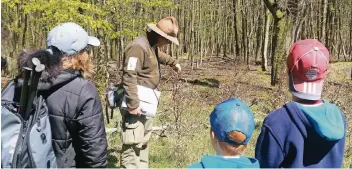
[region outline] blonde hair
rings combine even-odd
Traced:
[[[62,58],[62,65],[64,69],[71,69],[80,71],[81,75],[86,79],[91,78],[91,77],[94,72],[94,66],[89,57],[88,53],[85,51],[84,51],[72,56],[67,56]]]
[[[247,145],[238,144],[240,145],[234,145],[224,142],[223,142],[219,140],[219,145],[224,152],[225,150],[228,154],[233,155],[238,155],[242,153],[246,147]],[[246,137],[243,133],[236,131],[233,131],[229,132],[227,137],[231,140],[238,143],[242,143],[246,138]]]

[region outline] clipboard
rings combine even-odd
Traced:
[[[155,117],[157,110],[161,93],[160,91],[139,85],[137,85],[137,88],[138,92],[137,92],[140,103],[141,111],[142,115],[144,115],[150,117]],[[123,98],[121,106],[121,108],[126,109],[127,109],[126,99],[126,95],[124,95]]]

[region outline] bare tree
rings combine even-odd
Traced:
[[[266,11],[265,16],[265,34],[263,44],[262,61],[262,69],[263,71],[267,71],[268,70],[267,66],[268,50],[269,34],[270,26],[271,20],[269,14],[270,16],[270,12],[268,10],[264,10]]]
[[[285,17],[286,13],[286,11],[280,8],[278,4],[269,0],[264,0],[264,3],[271,13],[273,17],[273,36],[272,40],[271,57],[271,67],[272,65],[271,74],[271,85],[275,86],[277,78],[276,73],[275,75],[276,69],[275,60],[277,43],[280,30],[279,22],[280,22],[283,17]]]

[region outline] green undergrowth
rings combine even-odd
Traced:
[[[165,77],[165,79],[172,79],[167,82],[163,81],[160,87],[162,93],[161,100],[157,116],[154,120],[154,126],[169,126],[164,130],[154,132],[149,144],[149,153],[150,167],[155,168],[181,168],[186,167],[192,163],[199,161],[202,156],[208,154],[214,154],[209,137],[210,126],[209,121],[209,115],[213,109],[219,102],[232,97],[237,97],[246,102],[251,108],[254,113],[256,121],[256,127],[251,140],[243,155],[254,157],[255,144],[260,131],[261,124],[266,115],[271,111],[282,106],[283,104],[291,99],[290,93],[288,92],[286,78],[283,72],[276,87],[270,86],[270,74],[267,72],[258,71],[259,67],[248,70],[247,68],[235,67],[229,63],[225,64],[208,64],[204,63],[203,68],[198,70],[190,71],[188,67],[184,68],[184,73],[181,79],[169,77]],[[346,115],[349,124],[351,119],[349,115],[352,111],[350,90],[352,91],[349,75],[352,63],[350,62],[331,64],[329,74],[327,81],[341,84],[345,87],[330,83],[325,86],[324,91],[324,97],[339,105]],[[109,166],[114,167],[119,166],[119,150],[121,145],[119,135],[120,134],[116,133],[109,136]],[[352,160],[349,153],[350,141],[350,126],[346,138],[346,154],[343,167],[348,167]],[[116,119],[119,119],[119,114],[116,110],[114,120],[106,126],[112,126],[116,125]],[[173,75],[169,69],[163,69],[163,73],[169,76]],[[171,82],[176,82],[179,87],[175,93],[176,87]]]

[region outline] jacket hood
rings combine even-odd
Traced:
[[[41,82],[52,82],[60,73],[63,70],[61,62],[61,58],[58,54],[53,55],[49,50],[36,50],[38,51],[30,50],[26,50],[22,52],[21,52],[18,58],[18,67],[20,71],[18,76],[21,76],[21,74],[24,70],[24,67],[27,67],[32,68],[33,64],[32,63],[32,58],[36,57],[40,60],[41,64],[45,65],[45,69],[43,70],[42,75],[40,79]]]
[[[342,114],[337,106],[328,102],[327,100],[323,100],[323,103],[322,103],[318,105],[303,105],[299,103],[296,103],[300,110],[304,113],[308,120],[310,124],[314,129],[316,133],[317,133],[323,138],[329,141],[335,141],[340,139],[344,136],[345,130],[344,122],[343,119]]]
[[[345,131],[345,122],[342,113],[336,105],[330,103],[326,100],[323,100],[323,103],[315,105],[303,105],[299,103],[295,102],[291,102],[286,105],[287,111],[291,118],[294,124],[305,138],[315,139],[312,141],[317,141],[317,142],[325,140],[328,141],[335,141],[339,140],[344,137]],[[314,133],[317,136],[310,135]]]
[[[32,65],[33,65],[31,61],[33,57],[34,57],[38,58],[41,62],[41,63],[45,65],[45,68],[42,73],[38,87],[39,90],[47,90],[55,86],[61,85],[70,81],[76,78],[77,77],[81,76],[80,72],[76,70],[63,70],[61,63],[61,58],[57,56],[51,54],[49,51],[45,50],[41,50],[37,51],[25,51],[20,54],[18,58],[18,64],[20,71],[20,73],[18,77],[17,76],[15,80],[17,83],[17,87],[19,87],[23,86],[23,81],[21,73],[24,69],[22,68],[26,67],[30,67],[31,69]]]
[[[76,78],[81,76],[79,71],[63,70],[65,71],[60,72],[60,73],[54,80],[49,82],[41,81],[39,82],[38,86],[38,90],[48,90],[52,88],[57,86],[61,86],[75,79]],[[17,78],[16,81],[17,87],[22,87],[23,85],[23,79],[21,78]]]
[[[201,160],[200,164],[201,163],[204,169],[205,168],[259,168],[259,163],[256,159],[243,156],[241,156],[238,158],[226,158],[222,156],[204,156]]]

